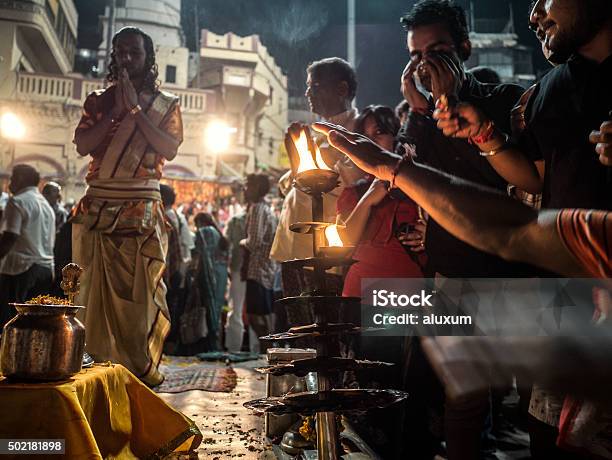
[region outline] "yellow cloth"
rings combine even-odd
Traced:
[[[155,206],[156,214],[152,216],[153,228],[144,229],[136,234],[122,234],[118,232],[87,231],[84,225],[74,222],[73,227],[73,261],[85,268],[77,302],[87,307],[78,313],[86,328],[86,349],[97,362],[113,361],[122,364],[146,383],[152,386],[163,382],[163,377],[158,370],[164,341],[170,329],[170,318],[166,302],[166,287],[162,280],[167,249],[167,235],[161,206]],[[123,223],[123,218],[115,221],[116,228]]]
[[[65,459],[102,459],[161,458],[173,452],[188,452],[196,449],[202,440],[202,436],[195,424],[187,417],[172,408],[121,365],[96,365],[89,369],[85,369],[68,381],[36,384],[12,383],[5,379],[0,379],[0,405],[2,412],[0,419],[0,434],[3,439],[66,439]],[[49,459],[58,459],[59,455],[49,455]],[[47,458],[42,455],[36,455],[37,459]],[[18,459],[24,456],[13,456]]]

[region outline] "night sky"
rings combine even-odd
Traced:
[[[342,0],[182,0],[183,27],[187,46],[194,51],[196,47],[195,36],[196,26],[196,2],[200,28],[205,28],[217,33],[233,32],[240,35],[258,34],[289,78],[291,96],[300,96],[304,91],[305,69],[309,62],[334,55],[346,58],[346,2]],[[357,98],[360,107],[373,103],[393,105],[400,101],[399,78],[408,58],[405,48],[405,31],[400,27],[399,19],[415,1],[407,0],[357,0],[357,23],[356,40],[359,87]],[[513,5],[516,31],[522,44],[533,48],[535,70],[541,72],[547,69],[548,65],[541,55],[539,45],[533,34],[527,27],[527,17],[530,0],[474,0],[476,18],[509,18],[509,2]],[[103,12],[104,0],[75,0],[80,16],[79,47],[96,48],[100,40],[97,23],[99,14]],[[467,7],[470,0],[456,0],[457,3]]]

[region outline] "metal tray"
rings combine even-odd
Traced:
[[[336,372],[355,371],[386,368],[393,366],[395,364],[378,361],[358,360],[348,358],[330,357],[317,357],[313,358],[309,358],[294,360],[289,363],[285,363],[256,368],[257,372],[274,375],[285,375],[289,374],[299,376],[304,376],[310,372]]]
[[[244,403],[244,407],[250,409],[259,414],[276,414],[298,413],[306,415],[321,412],[335,412],[339,413],[355,411],[364,411],[377,408],[385,408],[403,400],[407,397],[408,393],[397,390],[361,389],[335,389],[328,391],[295,393],[282,397],[257,399]]]

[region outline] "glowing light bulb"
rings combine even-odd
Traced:
[[[3,114],[0,118],[0,131],[3,137],[8,139],[17,140],[21,139],[25,136],[26,130],[24,125],[21,121],[19,117],[13,113],[8,112]]]
[[[208,124],[205,130],[204,138],[207,148],[216,153],[226,152],[229,148],[231,143],[231,135],[237,132],[237,128],[228,126],[224,121],[213,121]]]

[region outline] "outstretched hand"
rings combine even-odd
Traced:
[[[386,151],[381,147],[363,135],[351,132],[340,126],[325,122],[317,122],[312,125],[313,129],[326,135],[331,145],[338,150],[346,155],[362,170],[382,180],[391,181],[393,170],[397,162],[401,157],[397,154]]]
[[[363,196],[362,199],[366,201],[369,205],[374,206],[378,205],[388,194],[388,185],[386,182],[379,179],[375,179],[370,186]]]
[[[467,138],[478,136],[488,120],[484,114],[476,107],[467,103],[459,103],[454,106],[444,106],[438,99],[433,116],[437,123],[438,128],[448,137]]]
[[[599,131],[594,131],[591,133],[589,138],[591,143],[596,144],[595,149],[596,154],[599,156],[599,161],[606,166],[612,167],[612,120],[602,122]]]

